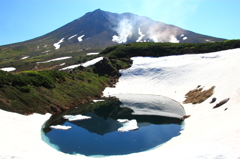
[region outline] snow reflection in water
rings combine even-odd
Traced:
[[[82,154],[87,156],[100,155],[121,155],[139,152],[149,150],[166,142],[172,138],[178,135],[182,128],[182,120],[171,116],[181,116],[185,115],[183,109],[179,103],[168,99],[170,104],[168,107],[165,100],[164,104],[155,99],[163,98],[159,96],[147,96],[144,97],[149,99],[148,101],[141,104],[141,100],[133,102],[133,95],[128,95],[132,100],[126,100],[123,97],[121,102],[116,98],[107,98],[96,103],[92,102],[87,104],[81,105],[58,115],[53,115],[45,124],[43,130],[43,140],[60,151],[71,154]],[[77,115],[82,114],[91,117],[91,118],[84,120],[69,121],[62,117],[66,115]],[[71,126],[71,129],[67,130],[51,129],[50,125],[58,125]],[[176,107],[176,114],[174,111],[173,107]],[[168,114],[172,117],[163,116]],[[143,100],[143,95],[139,96]],[[144,108],[144,111],[138,111],[142,109]],[[128,119],[126,120],[118,120],[120,119]],[[129,131],[125,130],[129,128]]]

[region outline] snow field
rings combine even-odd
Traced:
[[[105,158],[117,159],[148,158],[157,159],[161,158],[168,159],[240,159],[240,125],[238,124],[240,113],[240,87],[239,83],[240,75],[240,49],[234,49],[218,52],[205,54],[191,55],[172,56],[156,58],[144,57],[134,57],[132,67],[125,70],[121,70],[122,75],[119,80],[115,88],[106,88],[103,92],[105,96],[119,96],[121,101],[121,94],[131,93],[161,95],[174,99],[183,105],[187,115],[192,115],[185,120],[184,130],[181,131],[181,135],[174,138],[162,145],[148,151],[121,156],[110,156]],[[70,155],[62,153],[52,148],[41,140],[41,128],[44,123],[50,116],[50,114],[43,115],[35,114],[27,116],[0,110],[0,122],[1,126],[0,135],[0,141],[5,144],[0,144],[0,158],[31,159],[33,158],[38,159],[43,158],[48,159],[59,158],[57,159],[89,158],[81,155]],[[190,90],[194,89],[199,85],[204,86],[206,90],[212,86],[216,86],[213,96],[218,99],[214,104],[210,104],[211,99],[208,99],[204,102],[200,104],[182,104],[185,94]],[[226,98],[231,98],[226,104],[216,109],[212,109],[214,105]]]

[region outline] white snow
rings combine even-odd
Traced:
[[[47,61],[37,62],[40,63],[46,63],[54,61],[64,60],[67,59],[72,58],[72,56],[68,56],[64,57],[61,57],[53,59]]]
[[[145,35],[143,34],[142,33],[139,27],[138,29],[138,33],[140,36],[136,41],[136,42],[140,42]]]
[[[86,116],[80,114],[78,115],[67,115],[63,116],[64,119],[68,119],[68,121],[84,120],[89,119],[92,117]]]
[[[87,67],[93,65],[98,62],[102,60],[103,58],[104,57],[100,57],[96,58],[92,60],[86,62],[82,64],[83,67]]]
[[[15,71],[17,69],[13,67],[6,67],[4,68],[0,68],[0,70],[8,72]]]
[[[87,53],[87,55],[98,55],[100,53],[98,52],[95,52],[91,53]]]
[[[87,67],[93,65],[98,62],[102,60],[103,58],[104,57],[100,57],[93,59],[82,64],[77,64],[73,65],[63,68],[59,69],[61,70],[72,69],[80,66]]]
[[[25,56],[21,58],[21,60],[29,58],[29,56]]]
[[[63,38],[58,42],[53,44],[53,46],[56,48],[54,49],[59,49],[60,48],[60,44],[64,41],[64,38]]]
[[[134,118],[133,120],[128,120],[126,121],[125,119],[124,123],[121,119],[120,121],[122,122],[123,126],[118,129],[119,132],[125,132],[138,129],[137,122]]]
[[[76,34],[72,36],[67,39],[69,40],[73,38],[79,34]]]
[[[93,100],[93,102],[101,102],[106,100]]]
[[[180,37],[184,37],[184,33],[183,35],[182,33]]]
[[[66,64],[64,63],[63,63],[58,66],[62,66]]]
[[[186,40],[187,38],[188,37],[183,37],[183,40]]]
[[[81,39],[86,35],[82,35],[78,37],[78,41],[80,42],[84,40]]]
[[[216,109],[211,108],[216,104],[209,104],[211,98],[200,104],[182,104],[187,114],[191,116],[184,121],[184,129],[179,136],[175,137],[166,143],[148,151],[121,156],[110,156],[105,158],[116,159],[149,158],[156,159],[160,158],[169,159],[240,159],[240,125],[238,124],[240,113],[240,97],[240,87],[239,83],[240,75],[240,49],[234,49],[232,50],[222,51],[213,53],[193,55],[186,55],[162,57],[158,58],[140,57],[133,58],[133,64],[131,68],[121,71],[122,75],[116,85],[116,88],[106,88],[104,92],[105,96],[112,95],[116,96],[120,94],[133,93],[152,94],[165,96],[173,99],[181,103],[183,102],[185,94],[199,85],[205,86],[206,90],[212,86],[216,86],[213,97],[217,98],[216,103],[227,98],[231,98],[226,104]],[[0,134],[0,158],[31,159],[51,159],[55,158],[60,159],[65,159],[90,158],[82,155],[77,156],[62,153],[54,149],[42,141],[41,136],[41,128],[44,123],[50,116],[50,114],[43,115],[35,114],[27,116],[0,110],[0,123],[1,127]]]
[[[49,127],[53,129],[67,130],[71,129],[72,127],[71,126],[57,125],[53,125]]]

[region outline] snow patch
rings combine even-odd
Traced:
[[[81,42],[84,40],[82,38],[86,35],[82,35],[78,37],[78,41]]]
[[[98,62],[104,59],[102,58],[104,57],[100,57],[96,58],[92,60],[86,62],[82,64],[83,67],[87,67],[93,65]]]
[[[53,129],[67,130],[71,129],[72,127],[71,126],[57,125],[53,125],[49,127]]]
[[[67,115],[63,116],[64,119],[68,119],[68,121],[84,120],[89,119],[92,117],[86,116],[80,114],[78,115]]]
[[[59,49],[60,48],[60,44],[64,41],[64,38],[63,38],[58,42],[53,44],[53,46],[56,48],[54,49]]]
[[[182,33],[180,37],[184,37],[184,33],[183,35]]]
[[[81,66],[81,64],[77,64],[73,65],[59,69],[60,70],[64,70],[71,69]]]
[[[187,38],[188,37],[183,37],[183,40],[186,40]]]
[[[100,53],[98,52],[94,52],[92,53],[88,53],[86,54],[91,56],[92,55],[98,55]]]
[[[76,34],[72,36],[67,39],[69,40],[73,38],[79,34]]]
[[[121,120],[120,121],[122,122],[123,126],[118,129],[118,132],[125,132],[133,130],[137,130],[138,129],[137,122],[134,118],[133,120],[123,120],[125,121]]]
[[[62,60],[72,58],[72,56],[65,56],[67,57],[62,57],[49,60],[48,61],[38,62],[36,63],[48,63],[49,62]]]
[[[66,64],[64,63],[63,63],[58,66],[62,66]]]
[[[21,60],[29,58],[29,56],[25,56],[21,58]]]
[[[0,68],[0,70],[8,72],[15,71],[17,69],[13,67],[6,67],[4,68]]]
[[[101,102],[106,100],[93,100],[93,102]]]

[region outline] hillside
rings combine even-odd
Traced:
[[[49,63],[40,64],[38,68],[38,64],[52,59],[71,56],[71,58],[63,62],[66,64],[76,64],[81,62],[85,62],[84,59],[87,53],[95,52],[99,52],[105,49],[106,47],[124,43],[141,42],[154,42],[158,43],[161,42],[184,43],[204,43],[222,41],[227,39],[213,37],[196,33],[192,31],[185,30],[176,26],[166,24],[162,22],[155,21],[149,18],[129,13],[124,13],[120,14],[112,13],[98,9],[92,12],[87,13],[83,16],[51,32],[39,37],[23,42],[0,46],[0,68],[11,67],[15,68],[14,72],[18,72],[28,70],[47,70],[51,69],[56,70],[61,68],[62,61],[57,61]]]

